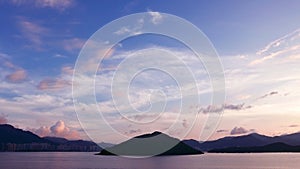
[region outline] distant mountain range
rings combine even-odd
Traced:
[[[97,144],[91,141],[77,140],[68,140],[64,138],[52,137],[39,137],[31,132],[22,130],[14,127],[8,124],[2,124],[0,127],[0,151],[81,151],[100,152],[101,155],[112,155],[116,154],[125,155],[142,155],[146,156],[151,155],[159,149],[162,149],[171,145],[176,145],[167,151],[155,155],[173,155],[196,154],[200,154],[204,151],[205,152],[263,152],[299,152],[300,140],[300,133],[296,133],[285,135],[272,137],[261,135],[256,133],[240,136],[230,137],[226,137],[211,141],[201,142],[194,140],[185,140],[181,141],[160,132],[154,132],[154,133],[137,136],[120,144],[116,145],[108,143],[101,143]],[[147,138],[145,139],[138,139],[140,138]],[[105,148],[103,151],[101,147]]]
[[[2,124],[0,127],[0,151],[79,151],[86,152],[90,151],[93,152],[97,152],[103,149],[95,143],[90,141],[78,140],[68,140],[64,138],[52,137],[46,137],[42,138],[36,135],[31,132],[15,128],[13,126],[6,124]]]
[[[286,143],[276,142],[278,143],[274,143],[262,146],[246,147],[231,147],[220,149],[214,149],[209,151],[209,152],[216,153],[254,153],[271,152],[300,152],[300,146],[293,146],[285,144]]]
[[[169,136],[163,133],[157,131],[150,134],[146,134],[135,137],[119,144],[109,148],[104,149],[98,154],[101,155],[111,155],[134,156],[155,156],[176,155],[186,155],[203,154],[203,152],[199,150],[193,148],[189,146],[183,142],[175,138]]]
[[[233,137],[225,137],[217,140],[209,141],[197,144],[197,141],[184,141],[184,142],[192,147],[199,149],[203,151],[209,151],[219,149],[241,147],[259,147],[269,145],[275,143],[281,143],[292,146],[296,146],[300,145],[300,133],[295,133],[286,135],[271,137],[262,135],[255,133],[254,133],[246,135]]]

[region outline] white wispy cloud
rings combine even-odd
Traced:
[[[32,7],[33,6],[37,8],[51,8],[56,9],[62,11],[73,6],[75,2],[74,0],[11,0],[10,2],[15,5],[18,6],[28,6]]]
[[[48,7],[57,9],[62,10],[63,10],[70,7],[74,4],[74,0],[37,0],[35,4],[37,5],[35,6],[42,7]]]
[[[289,47],[291,46],[291,42],[296,41],[294,40],[299,40],[300,36],[300,29],[298,29],[284,36],[277,39],[270,43],[262,49],[256,52],[257,55],[261,55],[266,53],[270,53],[271,51],[278,50],[282,50],[282,47]]]
[[[262,63],[268,60],[272,59],[276,57],[284,56],[288,55],[293,54],[293,55],[286,58],[285,59],[289,58],[293,59],[297,59],[298,56],[300,52],[299,53],[300,47],[300,45],[297,45],[293,46],[285,47],[284,49],[276,51],[270,51],[269,53],[262,55],[261,56],[263,57],[252,61],[249,65],[251,66]]]
[[[138,19],[134,25],[132,25],[124,26],[115,31],[114,34],[118,35],[122,35],[126,34],[131,35],[136,35],[141,33],[141,29],[142,29],[145,23],[145,22],[149,22],[155,25],[160,24],[163,20],[164,18],[162,14],[158,12],[153,12],[155,11],[148,10],[147,14],[150,16],[149,21],[145,20],[145,18],[146,17]]]
[[[243,104],[231,104],[215,105],[210,105],[206,107],[203,107],[199,109],[199,112],[206,114],[207,113],[222,113],[222,111],[225,111],[226,113],[227,110],[236,111],[244,110],[252,108],[252,106],[250,105],[245,105],[245,103],[241,103]]]
[[[121,27],[120,29],[114,32],[115,34],[120,35],[131,32],[131,30],[130,30],[126,27]]]
[[[300,52],[300,29],[298,29],[270,43],[264,48],[256,52],[256,56],[257,54],[259,58],[254,60],[251,63],[250,61],[250,65],[260,64],[261,63],[274,58],[283,56],[288,57],[287,55],[294,55],[298,56]]]
[[[163,17],[159,12],[155,12],[150,10],[148,11],[149,15],[153,18],[151,18],[151,22],[154,24],[158,24],[162,22],[163,21]]]
[[[122,35],[126,34],[131,35],[136,35],[141,33],[141,28],[143,27],[144,23],[145,22],[143,18],[140,19],[133,25],[124,26],[115,31],[114,34],[118,35]]]

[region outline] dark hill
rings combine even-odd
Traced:
[[[193,148],[201,151],[201,143],[193,139],[188,139],[190,140],[185,140],[181,141],[183,142],[187,145]]]
[[[31,132],[19,129],[7,124],[3,124],[5,125],[0,125],[0,151],[74,151],[85,152],[90,151],[97,152],[103,149],[93,142],[89,141],[79,140],[68,140],[64,138],[52,137],[46,137],[42,138],[36,135]]]
[[[214,149],[220,149],[230,147],[245,147],[258,146],[262,146],[268,144],[270,144],[276,142],[276,141],[271,138],[273,137],[270,137],[262,135],[256,133],[252,133],[252,134],[234,137],[225,137],[217,140],[211,141],[207,141],[200,144],[200,147],[202,151],[208,151]]]
[[[6,124],[2,124],[4,125],[0,125],[0,143],[13,143],[17,144],[32,143],[52,143],[52,142],[45,139],[41,138],[38,136],[29,131],[25,131],[20,129],[14,128],[13,126]]]
[[[114,146],[106,149],[104,149],[98,154],[101,155],[111,155],[134,156],[153,156],[174,155],[185,155],[202,154],[204,153],[191,147],[187,145],[181,141],[175,138],[173,138],[163,133],[159,132],[153,132],[155,133],[141,135]]]
[[[289,145],[293,145],[295,146],[300,145],[300,133],[292,133],[294,134],[290,134],[278,136],[273,137],[273,140],[276,142],[280,142],[285,143]]]
[[[68,140],[64,138],[57,137],[53,137],[47,136],[46,137],[42,137],[45,139],[57,144],[63,144],[67,142],[68,142]]]

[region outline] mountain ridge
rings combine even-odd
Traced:
[[[14,126],[7,124],[0,124],[0,151],[100,151],[102,148],[95,143],[90,141],[80,140],[68,140],[64,138],[54,137],[46,136],[48,137],[41,137],[29,131],[25,131],[21,129],[15,128]]]
[[[274,142],[276,143],[267,144],[269,145],[250,147],[231,147],[220,149],[215,149],[208,151],[211,153],[267,153],[274,152],[272,153],[279,152],[300,152],[300,146],[293,146],[280,142]]]
[[[272,136],[267,136],[260,134],[256,133],[246,134],[248,135],[234,136],[229,136],[225,137],[215,140],[206,141],[201,143],[199,141],[199,145],[196,146],[199,148],[203,151],[209,151],[213,149],[222,149],[232,147],[252,147],[263,146],[274,143],[279,142],[289,145],[293,146],[297,146],[300,145],[300,133],[299,132],[295,133],[277,136],[270,137]],[[193,147],[195,145],[189,145]]]
[[[18,144],[23,143],[33,143],[31,142],[40,143],[50,143],[50,142],[45,140],[29,131],[25,131],[21,129],[15,128],[14,126],[7,124],[1,124],[0,127],[0,142],[3,143],[14,143]]]

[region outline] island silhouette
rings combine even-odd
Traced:
[[[182,141],[178,139],[168,136],[168,135],[158,131],[154,131],[156,132],[149,134],[140,135],[112,147],[108,148],[102,150],[98,155],[108,155],[131,156],[157,156],[178,155],[192,155],[203,154],[203,152],[199,150],[189,146]]]

